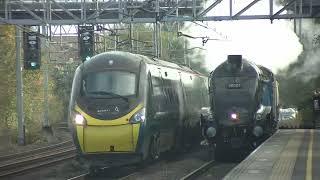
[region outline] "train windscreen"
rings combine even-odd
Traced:
[[[138,81],[137,75],[134,73],[126,71],[121,71],[111,70],[113,71],[93,72],[89,72],[83,76],[82,80],[80,97],[77,99],[77,103],[84,111],[90,115],[95,118],[102,119],[113,119],[118,118],[127,113],[136,106],[137,102],[138,95],[137,89]]]
[[[131,96],[136,94],[136,76],[134,73],[118,71],[108,71],[104,72],[100,72],[88,73],[86,77],[83,80],[82,89],[85,96]]]

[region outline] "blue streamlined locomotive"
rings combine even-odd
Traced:
[[[278,92],[278,84],[272,72],[268,69],[243,59],[241,55],[229,55],[227,60],[220,65],[210,74],[209,81],[209,92],[211,108],[202,113],[201,122],[203,130],[203,134],[209,143],[215,147],[215,153],[216,157],[222,157],[225,150],[255,147],[264,140],[275,132],[278,127],[278,120],[279,106],[278,101],[279,97]]]

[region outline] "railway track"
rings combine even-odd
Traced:
[[[128,168],[130,168],[123,171],[124,172],[118,171],[120,169],[115,169],[111,167],[107,167],[103,168],[104,170],[99,173],[99,172],[95,175],[88,172],[83,173],[73,177],[68,178],[68,180],[80,180],[88,178],[91,179],[91,178],[96,176],[96,175],[102,179],[104,178],[109,179],[130,180],[135,179],[144,178],[148,177],[148,173],[146,177],[144,177],[145,175],[143,172],[144,168],[140,169],[139,167],[133,166],[123,166]],[[218,166],[222,164],[213,160],[205,162],[199,163],[199,165],[197,169],[191,169],[189,170],[190,174],[186,174],[179,172],[176,173],[180,175],[180,180],[188,180],[195,179],[200,177],[211,168],[214,166],[218,165]],[[160,161],[157,161],[156,164],[161,163],[166,163],[165,159]],[[162,169],[153,169],[156,171],[162,171]],[[116,171],[116,177],[115,177],[111,174],[115,173]]]
[[[201,166],[190,173],[186,175],[179,179],[182,180],[189,180],[194,179],[198,177],[208,170],[210,168],[215,165],[215,161],[213,160],[205,163]],[[121,178],[118,180],[125,180],[129,179],[138,173],[136,172],[134,172]]]
[[[78,180],[85,179],[87,177],[93,176],[88,172],[82,174],[66,179],[69,180]],[[136,174],[138,172],[134,172],[127,174],[123,176],[121,176],[120,173],[116,179],[123,180],[125,180],[132,176]],[[114,168],[112,167],[106,167],[102,169],[106,170],[104,171],[113,171],[112,169]],[[107,177],[106,177],[104,178],[108,178],[109,175],[110,176],[110,174],[108,175],[106,174]],[[119,176],[120,174],[120,178]],[[112,178],[111,176],[110,178]],[[113,178],[114,180],[114,177]]]
[[[78,180],[84,178],[90,174],[88,173],[83,173],[85,174],[81,174],[77,176],[67,179],[68,180]]]
[[[75,156],[75,148],[71,140],[67,141],[61,143],[33,150],[20,153],[13,154],[4,156],[0,156],[0,178],[8,176],[17,174],[22,172],[31,171],[37,168],[69,159],[76,157]]]
[[[186,175],[179,179],[182,180],[188,180],[195,179],[201,175],[209,169],[215,165],[216,165],[216,163],[213,159],[212,161],[207,162],[203,164],[203,165],[198,168],[194,170],[190,173]],[[133,178],[134,178],[135,174],[136,176],[138,172],[133,172],[121,177],[116,179],[123,180],[127,180]],[[86,179],[84,178],[91,175],[89,173],[85,173],[68,179],[69,180],[75,180]]]
[[[197,169],[196,169],[190,173],[179,179],[182,180],[187,180],[196,179],[194,178],[198,177],[208,170],[210,168],[215,165],[215,161],[213,160],[208,162],[207,162],[202,165],[202,166]]]

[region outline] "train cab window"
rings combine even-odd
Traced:
[[[272,106],[272,91],[269,89],[271,88],[268,84],[264,83],[262,87],[262,104],[265,106]]]
[[[107,71],[105,72],[99,72],[89,73],[83,78],[82,87],[82,91],[84,96],[128,96],[136,95],[137,83],[136,76],[134,73],[119,71]]]

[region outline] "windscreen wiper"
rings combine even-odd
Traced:
[[[123,99],[127,102],[128,102],[128,98],[124,96],[121,96],[121,95],[110,92],[102,91],[93,91],[95,92],[91,92],[87,94],[93,94],[104,95],[108,95],[114,97],[118,97]]]

